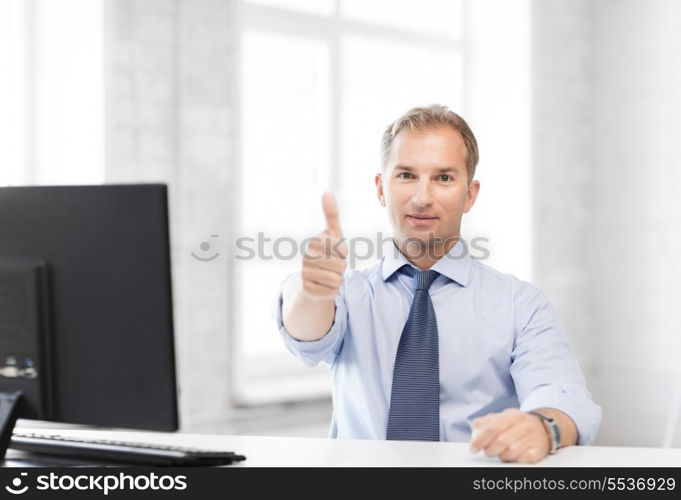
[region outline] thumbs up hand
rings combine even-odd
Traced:
[[[340,224],[338,206],[334,195],[327,192],[322,195],[322,205],[326,223],[326,232],[331,236],[338,238],[342,238],[342,230]]]
[[[338,206],[334,195],[330,193],[324,193],[322,199],[322,205],[326,223],[326,229],[311,240],[303,256],[302,271],[303,293],[312,300],[323,300],[334,299],[342,285],[344,273],[347,267],[347,247],[344,242],[340,223]]]

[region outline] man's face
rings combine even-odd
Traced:
[[[375,179],[379,201],[387,209],[396,240],[401,243],[408,239],[438,246],[438,242],[447,242],[447,249],[453,245],[453,240],[459,237],[462,215],[471,209],[478,194],[480,185],[478,181],[468,182],[465,160],[466,148],[460,133],[450,128],[438,128],[413,132],[406,130],[401,131],[394,139],[388,161],[382,174],[377,174]]]

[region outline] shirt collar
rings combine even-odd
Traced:
[[[430,268],[447,277],[463,286],[467,286],[470,277],[471,269],[471,257],[468,251],[468,246],[461,237],[454,246]],[[398,270],[405,264],[412,265],[393,242],[393,246],[383,258],[381,271],[383,280],[386,281]]]

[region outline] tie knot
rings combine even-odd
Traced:
[[[411,265],[406,265],[402,267],[401,271],[408,275],[414,279],[414,286],[415,290],[428,290],[432,283],[439,275],[438,271],[430,270],[421,271],[414,269]]]

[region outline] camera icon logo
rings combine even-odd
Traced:
[[[211,256],[201,256],[191,251],[191,256],[196,260],[202,262],[209,262],[213,261],[219,257],[221,253],[216,252]],[[201,251],[205,254],[211,249],[211,244],[207,241],[203,241],[200,246]],[[219,236],[216,234],[212,235],[211,234],[211,238],[216,238]]]

